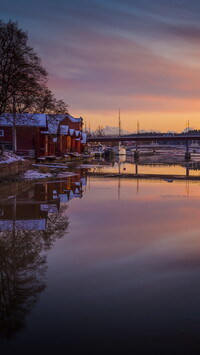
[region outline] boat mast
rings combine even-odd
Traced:
[[[119,110],[119,136],[121,136],[121,126],[120,113],[120,108]]]
[[[119,109],[119,138],[121,135],[121,125],[120,112],[120,107]],[[119,140],[119,150],[120,148],[121,143]]]

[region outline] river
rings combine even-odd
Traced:
[[[131,178],[91,176],[88,172],[94,172],[94,168],[87,169],[83,167],[75,171],[76,175],[67,178],[51,179],[26,183],[23,189],[17,185],[5,185],[6,192],[0,201],[0,275],[1,279],[0,332],[0,354],[83,354],[146,354],[152,352],[160,354],[199,354],[200,342],[200,181]],[[157,166],[140,167],[142,172],[156,174],[167,169],[167,174],[184,174],[185,168],[177,165]],[[120,166],[116,164],[97,170],[112,173],[118,172]],[[135,167],[125,163],[121,167],[124,172],[134,171]],[[198,170],[194,170],[194,176],[198,175]]]

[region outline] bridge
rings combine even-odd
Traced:
[[[186,134],[154,134],[150,135],[140,134],[129,135],[117,136],[105,136],[91,137],[87,137],[87,142],[100,142],[104,143],[117,142],[126,142],[131,141],[136,143],[136,150],[134,155],[135,159],[139,157],[138,143],[142,141],[143,142],[157,142],[164,141],[168,142],[175,141],[184,141],[186,146],[185,159],[190,159],[189,146],[189,142],[191,141],[195,141],[200,140],[200,134],[188,133]]]

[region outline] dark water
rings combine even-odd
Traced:
[[[200,354],[200,182],[176,181],[170,183],[165,181],[91,178],[77,171],[77,175],[67,179],[34,183],[15,194],[1,200],[0,205],[0,326],[0,354],[7,354],[83,354],[146,354],[150,353],[165,354]]]

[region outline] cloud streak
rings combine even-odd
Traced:
[[[71,1],[57,0],[45,0],[41,3],[37,0],[28,4],[23,0],[16,2],[12,0],[1,5],[2,18],[16,20],[23,29],[28,30],[31,43],[37,51],[50,74],[50,85],[57,95],[68,102],[72,111],[74,109],[82,115],[82,109],[96,114],[99,121],[100,113],[112,111],[121,105],[128,112],[127,123],[131,112],[160,112],[161,115],[167,112],[200,112],[200,105],[198,101],[200,94],[200,51],[197,46],[200,39],[200,3],[193,0],[189,2],[184,0],[137,0],[133,1],[129,0],[77,0]],[[152,125],[157,125],[157,121],[152,121]],[[177,118],[176,126],[180,125]]]

